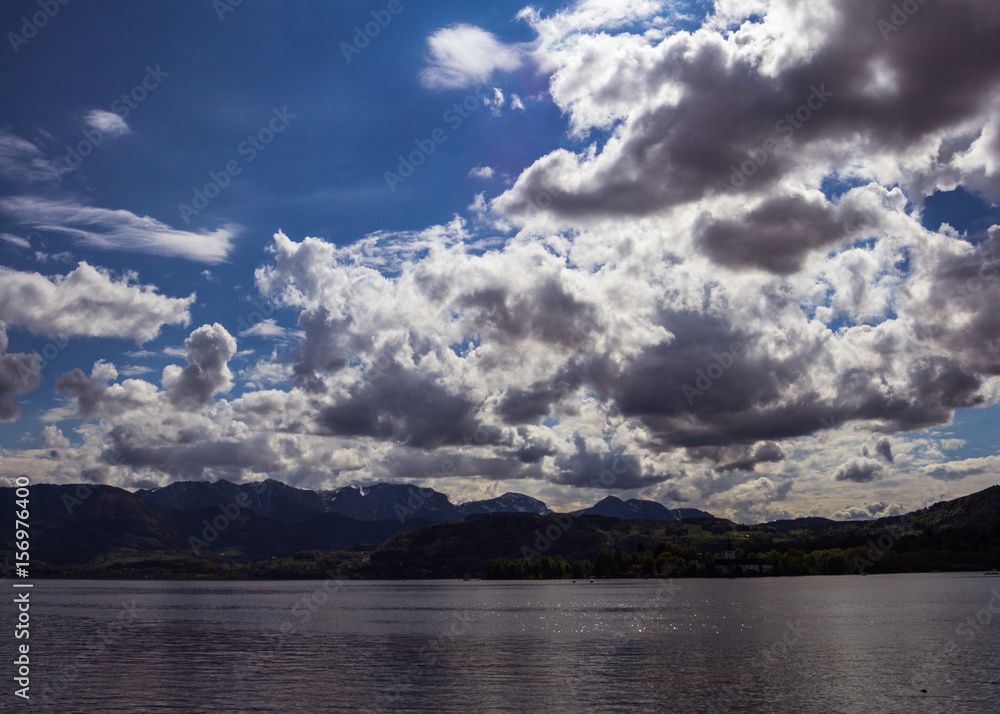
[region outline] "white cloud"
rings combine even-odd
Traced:
[[[275,319],[271,318],[267,318],[240,332],[239,337],[248,337],[252,336],[276,339],[287,339],[288,335],[288,331],[276,323]]]
[[[88,112],[85,116],[86,123],[92,128],[97,130],[110,137],[117,137],[131,132],[126,122],[118,115],[105,110],[94,109]]]
[[[16,247],[26,249],[31,249],[31,244],[27,239],[7,233],[0,233],[0,240]]]
[[[294,375],[294,368],[291,363],[278,357],[277,353],[272,353],[270,358],[258,361],[249,369],[241,372],[240,376],[245,382],[248,389],[259,389],[263,387],[290,382]]]
[[[57,262],[71,262],[73,259],[73,254],[67,251],[54,254],[50,254],[43,251],[35,251],[35,258],[38,263],[46,263],[50,261]]]
[[[56,182],[68,169],[45,157],[43,152],[34,144],[3,129],[0,129],[0,176],[18,184]]]
[[[888,504],[885,502],[875,502],[877,503],[845,507],[834,513],[829,517],[835,520],[845,521],[848,520],[871,520],[888,517],[901,515],[907,511],[901,504]]]
[[[510,71],[519,67],[522,61],[521,52],[516,46],[502,44],[493,34],[475,26],[461,24],[438,30],[428,38],[429,55],[428,65],[421,73],[422,80],[426,86],[439,89],[470,87],[486,81],[494,71]]]
[[[120,337],[145,342],[155,337],[164,325],[187,324],[190,318],[189,309],[196,296],[172,298],[158,294],[155,287],[135,284],[128,278],[114,279],[106,272],[82,262],[66,276],[45,276],[38,273],[18,271],[0,265],[0,320],[36,333],[50,335],[104,337]]]
[[[966,479],[971,476],[987,475],[993,480],[1000,480],[1000,454],[985,457],[973,458],[945,463],[925,465],[922,469],[922,473],[931,478],[947,481]]]
[[[469,171],[469,176],[473,178],[484,179],[489,179],[493,178],[495,172],[490,166],[476,166]]]
[[[233,248],[232,243],[239,230],[234,226],[226,226],[210,232],[192,232],[179,230],[147,216],[141,217],[126,210],[112,210],[84,205],[70,199],[54,200],[31,196],[19,196],[0,200],[0,210],[14,217],[23,225],[30,225],[37,229],[68,234],[88,246],[102,249],[131,251],[183,258],[204,263],[219,263],[226,259]]]
[[[667,9],[668,3],[658,0],[578,0],[566,9],[562,10],[544,19],[537,10],[529,6],[518,13],[517,17],[527,21],[538,33],[542,42],[551,42],[556,39],[562,40],[575,34],[613,30],[641,20],[651,18]]]
[[[130,365],[120,369],[119,372],[122,376],[129,377],[135,377],[150,373],[153,371],[150,367],[139,365]]]
[[[53,425],[48,425],[43,428],[42,435],[43,444],[52,449],[65,449],[70,447],[70,441],[65,436],[59,428]]]

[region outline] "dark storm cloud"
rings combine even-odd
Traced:
[[[454,394],[441,384],[435,376],[407,369],[394,363],[385,367],[375,368],[365,372],[361,381],[351,389],[347,398],[320,410],[317,420],[321,430],[327,433],[348,436],[365,436],[404,443],[410,446],[429,448],[450,444],[458,444],[473,437],[478,425],[475,416],[475,404],[463,395]]]
[[[56,382],[55,387],[58,392],[67,392],[76,402],[78,416],[85,418],[96,417],[116,417],[129,410],[141,407],[145,403],[130,391],[122,390],[112,394],[108,383],[114,373],[108,363],[98,362],[89,377],[81,370],[77,368],[61,376]]]
[[[833,245],[845,239],[865,218],[862,214],[845,209],[838,210],[828,204],[817,203],[794,195],[769,199],[739,220],[714,220],[710,217],[704,217],[700,240],[703,249],[716,263],[735,269],[755,267],[779,274],[790,274],[799,270],[808,254],[815,249]]]
[[[866,444],[863,448],[862,455],[867,458],[872,458],[881,459],[892,465],[894,460],[891,443],[887,437],[881,437],[876,440],[870,445]]]
[[[557,453],[553,448],[533,444],[519,449],[512,454],[522,463],[529,464],[534,464],[539,462],[547,456],[551,456]]]
[[[567,216],[590,215],[644,215],[669,206],[697,200],[713,185],[730,177],[732,164],[742,162],[759,138],[773,133],[776,119],[795,107],[778,87],[743,63],[732,68],[721,46],[705,44],[697,48],[694,55],[678,65],[675,55],[665,59],[648,76],[649,92],[656,91],[663,82],[676,77],[679,65],[681,81],[688,87],[699,87],[698,92],[688,92],[678,107],[658,107],[632,118],[619,153],[601,168],[586,188],[567,192],[549,167],[559,165],[542,160],[522,174],[514,188],[498,204],[505,214],[516,216],[536,210],[537,196],[552,196],[550,211]],[[786,162],[775,156],[761,170],[752,185],[761,189],[780,176]]]
[[[325,307],[321,306],[315,309],[306,310],[301,313],[298,320],[298,325],[304,329],[305,337],[302,346],[295,353],[296,362],[294,366],[294,373],[300,380],[309,383],[316,372],[334,372],[344,368],[349,363],[343,354],[342,335],[347,334],[352,318],[334,319]]]
[[[579,361],[573,361],[561,370],[550,380],[540,381],[526,387],[512,386],[506,390],[498,408],[499,413],[507,423],[514,424],[535,423],[550,414],[554,405],[569,396],[583,384],[585,376],[581,373]]]
[[[211,470],[215,477],[241,479],[243,474],[254,473],[263,473],[274,468],[276,461],[275,455],[263,440],[252,439],[235,441],[207,440],[194,443],[168,443],[151,445],[130,429],[118,427],[110,433],[114,448],[107,449],[102,456],[106,464],[123,465],[135,469],[150,469],[165,473],[175,478],[193,479],[202,477],[206,470]]]
[[[672,341],[646,349],[623,370],[615,369],[599,357],[588,362],[582,381],[621,414],[641,420],[657,438],[652,448],[697,447],[728,447],[803,436],[858,420],[878,422],[886,432],[907,431],[945,423],[956,408],[983,404],[982,380],[948,357],[932,356],[911,359],[905,384],[889,389],[879,368],[849,370],[835,378],[832,397],[823,397],[811,386],[816,362],[824,353],[822,346],[801,339],[792,354],[780,358],[763,353],[746,334],[702,314],[664,313],[661,324],[675,336]],[[747,457],[733,457],[737,468],[779,458],[772,444]],[[716,462],[722,465],[726,457],[716,455]],[[566,381],[561,375],[555,384]]]
[[[691,499],[683,494],[676,486],[671,485],[659,493],[659,500],[664,500],[669,502],[682,503],[687,503],[691,501]]]
[[[541,280],[526,290],[515,292],[504,286],[476,290],[461,297],[457,302],[459,307],[472,311],[474,324],[485,333],[501,344],[531,338],[550,344],[580,349],[585,346],[596,327],[594,306],[577,300],[559,280],[550,278]]]
[[[106,380],[97,378],[90,378],[78,367],[58,378],[55,386],[56,390],[69,392],[72,397],[76,399],[78,414],[85,418],[105,414],[103,406],[107,397],[108,385]]]
[[[922,323],[917,336],[939,342],[960,359],[966,368],[983,374],[1000,375],[1000,349],[984,349],[985,346],[1000,344],[1000,310],[995,309],[1000,303],[1000,227],[995,226],[988,231],[987,236],[966,255],[942,258],[930,271],[930,288],[924,302],[913,307]],[[955,321],[955,315],[962,315],[964,319]]]
[[[14,396],[31,392],[39,386],[41,378],[41,359],[39,355],[18,353],[6,354],[8,340],[4,323],[0,323],[0,422],[13,421],[21,415],[21,407],[13,401]]]
[[[869,459],[862,459],[854,459],[844,464],[835,472],[835,481],[847,481],[857,483],[866,483],[881,479],[886,473],[886,469],[880,462]]]
[[[786,428],[776,422],[775,407],[789,409],[788,405],[781,405],[782,393],[805,374],[806,354],[797,360],[779,360],[752,349],[748,335],[727,325],[721,320],[698,314],[674,312],[662,315],[661,325],[675,335],[672,341],[643,350],[625,371],[607,371],[607,381],[596,392],[613,395],[614,407],[623,415],[640,419],[653,430],[663,446],[705,446],[752,442],[791,435],[781,432],[802,429],[798,416],[789,416]]]
[[[544,476],[537,464],[525,464],[518,460],[500,456],[489,456],[483,457],[460,453],[441,454],[411,449],[396,449],[389,453],[381,466],[385,471],[375,473],[377,477],[390,476],[395,480],[413,480],[429,478],[460,477],[500,481],[511,480],[538,479]]]
[[[659,323],[673,334],[675,339],[643,350],[623,370],[601,355],[571,362],[548,382],[532,384],[528,389],[509,390],[501,403],[501,412],[507,419],[536,419],[549,413],[552,403],[583,384],[622,415],[639,419],[654,432],[662,449],[678,446],[722,446],[798,436],[820,430],[823,417],[841,417],[836,407],[822,403],[814,393],[783,400],[783,395],[807,375],[819,349],[802,344],[800,354],[781,360],[751,349],[749,335],[726,325],[723,321],[700,314],[671,312],[663,314]],[[770,457],[774,453],[767,446],[761,454]]]
[[[576,453],[555,457],[556,473],[549,479],[555,483],[580,487],[602,488],[610,490],[632,490],[646,487],[673,479],[676,475],[667,472],[659,473],[644,473],[638,459],[619,450],[596,453],[588,451],[582,437],[576,437]]]
[[[715,468],[719,472],[736,471],[746,471],[751,472],[755,470],[757,465],[764,463],[777,463],[783,461],[785,456],[781,448],[775,442],[762,442],[751,448],[747,444],[720,450],[726,452],[736,452],[726,455],[730,458]],[[711,447],[700,449],[689,449],[689,453],[693,455],[700,455]]]
[[[527,464],[538,464],[544,457],[555,455],[558,451],[547,436],[540,436],[536,433],[532,433],[525,427],[518,427],[517,434],[522,443],[518,448],[510,453],[522,463]]]

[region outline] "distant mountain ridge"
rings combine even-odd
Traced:
[[[543,515],[553,512],[542,501],[519,493],[506,493],[498,497],[454,505],[448,496],[432,489],[405,484],[380,483],[368,486],[349,485],[338,489],[315,491],[293,487],[272,479],[259,482],[238,484],[223,480],[212,482],[176,482],[161,488],[137,490],[134,495],[151,504],[183,512],[223,506],[232,503],[273,521],[293,523],[306,521],[318,514],[331,513],[364,522],[395,520],[406,522],[441,522],[469,515],[481,515],[497,513],[524,513]]]
[[[631,499],[624,501],[614,496],[607,496],[592,507],[572,512],[576,515],[597,515],[628,520],[675,521],[696,518],[713,518],[712,514],[698,509],[690,508],[668,509],[657,501]]]
[[[543,502],[520,493],[507,492],[501,496],[486,500],[475,501],[466,503],[459,506],[464,515],[474,515],[504,513],[528,513],[536,515],[546,515],[554,512]]]
[[[293,487],[271,478],[261,482],[238,484],[223,480],[212,482],[176,482],[161,488],[139,490],[134,493],[145,502],[179,511],[191,511],[234,503],[270,520],[293,523],[305,521],[319,514],[332,513],[363,522],[394,520],[405,522],[423,521],[436,523],[466,516],[505,513],[549,514],[553,511],[542,501],[522,494],[510,492],[494,498],[453,505],[447,495],[431,489],[407,484],[378,483],[370,486],[349,485],[338,489],[315,491]],[[689,518],[712,517],[709,513],[696,509],[668,509],[658,502],[632,499],[626,502],[610,495],[592,507],[575,513],[622,518],[661,521],[675,521]]]

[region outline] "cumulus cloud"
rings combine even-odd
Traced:
[[[889,184],[900,182],[930,192],[938,181],[954,187],[964,154],[946,154],[946,143],[991,132],[992,102],[1000,82],[1000,62],[990,48],[1000,29],[1000,19],[990,2],[970,0],[951,7],[927,6],[906,27],[905,35],[886,42],[876,21],[893,13],[890,0],[811,3],[806,11],[793,10],[788,0],[767,1],[734,32],[723,33],[708,25],[694,32],[679,32],[657,42],[631,34],[586,36],[569,44],[550,41],[539,46],[539,61],[558,67],[551,88],[554,101],[567,113],[574,131],[582,136],[595,129],[613,130],[611,137],[582,151],[559,149],[537,160],[493,205],[502,215],[525,221],[536,208],[538,195],[550,195],[544,210],[570,220],[586,216],[642,216],[701,201],[729,210],[746,210],[746,201],[766,203],[750,209],[748,240],[793,249],[792,263],[764,264],[780,271],[795,269],[794,253],[823,247],[849,232],[852,216],[812,216],[782,202],[790,184],[816,185],[841,166]],[[724,218],[719,226],[705,225],[702,240],[713,257],[728,265],[749,255],[742,242],[732,240],[738,227]],[[996,141],[974,150],[992,152]]]
[[[889,504],[883,501],[870,504],[844,507],[830,516],[833,520],[845,521],[854,520],[873,520],[888,517],[901,515],[908,511],[900,504]]]
[[[715,262],[732,268],[755,267],[781,274],[795,273],[802,268],[807,255],[818,248],[836,245],[856,233],[855,227],[864,219],[863,214],[825,201],[819,195],[813,201],[803,196],[780,196],[770,198],[736,218],[718,218],[706,213],[699,236],[702,248]]]
[[[85,116],[85,120],[88,126],[99,131],[108,136],[115,137],[130,133],[130,129],[125,121],[118,115],[105,110],[94,109],[88,112]]]
[[[473,178],[485,179],[489,179],[493,178],[495,172],[490,166],[478,166],[471,169],[468,175]]]
[[[45,276],[38,273],[18,271],[0,265],[0,319],[11,325],[25,328],[36,333],[50,335],[130,338],[142,343],[156,337],[164,325],[187,324],[190,318],[189,309],[196,296],[171,298],[159,294],[155,287],[138,285],[128,276],[117,280],[107,273],[82,261],[76,269],[64,276]]]
[[[987,474],[995,478],[1000,476],[1000,456],[993,456],[974,458],[939,464],[926,465],[922,469],[922,473],[931,478],[944,481],[955,481],[978,475]]]
[[[520,51],[515,46],[505,45],[489,32],[471,25],[461,24],[438,30],[428,38],[428,65],[421,73],[421,78],[426,86],[439,89],[470,87],[487,80],[494,71],[511,71],[520,66],[522,60]]]
[[[0,422],[8,422],[17,419],[21,414],[21,407],[13,401],[14,396],[28,393],[37,388],[41,379],[41,359],[39,355],[18,353],[7,354],[8,339],[5,325],[0,321]]]
[[[176,479],[194,480],[199,478],[207,471],[214,472],[218,478],[232,477],[236,474],[266,472],[266,465],[275,463],[277,459],[265,440],[254,439],[240,440],[223,440],[207,439],[176,444],[154,445],[145,444],[131,434],[127,435],[119,432],[114,446],[105,453],[105,457],[136,471],[153,470],[167,474]]]
[[[193,232],[176,229],[148,216],[138,216],[124,209],[112,210],[86,205],[70,198],[56,200],[34,196],[23,195],[0,200],[0,211],[12,216],[22,225],[29,225],[39,230],[56,232],[68,235],[89,247],[110,250],[121,250],[184,258],[194,261],[213,264],[224,261],[231,252],[238,230],[235,226],[225,226],[212,231]]]
[[[532,5],[525,8],[518,13],[517,17],[527,22],[538,33],[540,46],[550,50],[565,44],[569,41],[592,33],[612,31],[644,19],[652,18],[667,11],[666,4],[659,0],[581,0],[550,16],[544,17]]]
[[[729,495],[730,507],[725,515],[739,522],[758,522],[786,517],[788,513],[779,504],[787,498],[793,487],[792,481],[775,482],[772,478],[762,477],[736,486]]]
[[[855,458],[843,464],[836,470],[835,481],[847,481],[855,483],[867,483],[879,480],[887,474],[885,466],[877,460],[868,458]]]
[[[753,448],[743,445],[732,447],[728,449],[712,448],[693,449],[689,452],[714,460],[723,460],[716,470],[721,472],[734,471],[754,471],[758,465],[768,463],[779,463],[785,459],[785,454],[779,445],[773,442],[768,441],[756,444]]]
[[[56,382],[56,390],[67,394],[75,401],[75,413],[81,417],[116,417],[154,405],[158,400],[158,391],[155,386],[141,380],[129,379],[120,384],[112,383],[119,376],[114,364],[101,360],[94,364],[88,377],[81,369],[77,368],[61,376]]]
[[[62,432],[59,428],[53,425],[48,425],[43,428],[42,435],[42,440],[46,447],[53,449],[67,449],[70,445],[70,441]]]
[[[279,356],[277,352],[273,352],[269,358],[258,361],[249,368],[240,372],[239,376],[245,383],[247,389],[258,389],[263,386],[268,386],[282,383],[291,382],[294,376],[294,368],[288,360]]]
[[[164,369],[162,383],[170,402],[175,406],[186,409],[197,409],[207,404],[217,392],[230,390],[232,383],[232,375],[227,363],[236,353],[236,342],[224,327],[217,323],[197,328],[185,341],[188,365],[182,368],[173,364]]]

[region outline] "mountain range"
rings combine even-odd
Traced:
[[[445,494],[415,486],[388,484],[323,491],[300,490],[275,481],[245,484],[186,482],[135,493],[111,486],[38,484],[30,488],[32,574],[69,577],[250,577],[273,578],[323,577],[327,567],[343,568],[352,577],[442,577],[485,571],[491,559],[524,557],[524,548],[573,561],[591,559],[609,548],[632,553],[665,542],[698,554],[740,549],[748,553],[786,553],[796,562],[806,553],[828,549],[856,549],[865,556],[888,543],[891,552],[876,565],[889,573],[918,569],[965,570],[1000,564],[1000,485],[908,514],[869,521],[837,521],[821,518],[803,518],[748,526],[713,517],[696,509],[668,509],[653,502],[607,498],[572,515],[552,513],[542,502],[517,493],[454,506]],[[14,564],[14,521],[0,518],[0,560]],[[15,488],[0,488],[0,512],[15,511]],[[805,565],[787,572],[803,575]],[[834,551],[836,561],[844,561],[844,553]],[[835,574],[837,570],[818,570],[816,574]]]
[[[691,508],[669,509],[657,502],[648,500],[631,499],[624,501],[614,496],[608,496],[591,507],[573,512],[574,515],[596,515],[627,520],[641,520],[663,522],[670,522],[698,518],[713,518],[713,514],[697,509]]]
[[[352,485],[333,490],[314,491],[293,487],[272,479],[260,482],[238,484],[223,480],[212,482],[176,482],[164,487],[136,491],[136,496],[151,504],[184,512],[235,504],[272,521],[290,523],[303,522],[319,514],[336,514],[363,522],[397,520],[403,523],[420,522],[437,523],[467,516],[505,513],[548,514],[552,512],[543,501],[521,494],[508,492],[498,497],[453,505],[448,496],[432,489],[403,484],[380,483],[364,487]],[[610,495],[590,508],[575,512],[581,515],[600,515],[617,518],[662,521],[676,521],[692,518],[713,517],[709,513],[696,509],[669,509],[655,501],[631,499],[626,502]]]

